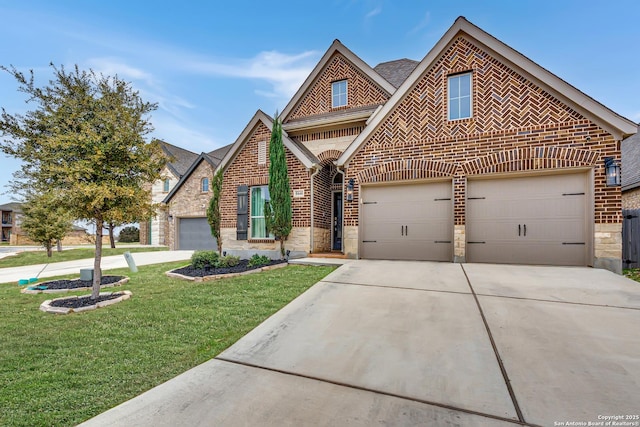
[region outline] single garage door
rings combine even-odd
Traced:
[[[469,180],[467,185],[466,226],[467,241],[466,250],[466,261],[472,262],[583,266],[588,264],[587,254],[590,249],[588,227],[591,220],[588,208],[589,202],[589,182],[587,173],[477,180]]]
[[[374,259],[423,260],[444,261],[451,261],[453,257],[452,248],[453,231],[452,188],[451,181],[443,182],[362,187],[362,204],[360,208],[361,230],[361,258]]]
[[[217,249],[216,242],[211,233],[210,227],[206,217],[199,218],[180,218],[179,223],[179,231],[178,248],[182,250],[208,250]]]

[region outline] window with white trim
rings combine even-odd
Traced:
[[[205,177],[206,178],[202,178],[201,183],[201,191],[204,192],[208,192],[209,190],[209,178]]]
[[[449,120],[453,120],[464,119],[472,117],[472,76],[470,72],[467,73],[454,75],[448,77],[448,113]]]
[[[268,186],[263,186],[250,187],[250,233],[251,239],[272,239],[275,237],[271,234],[267,235],[265,218],[264,213],[264,209],[265,203],[270,201]]]
[[[170,188],[170,180],[169,178],[165,178],[163,182],[163,192],[169,192]]]
[[[332,107],[335,108],[339,107],[346,106],[348,101],[347,92],[347,79],[343,80],[332,82]]]

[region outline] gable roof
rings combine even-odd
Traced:
[[[460,33],[464,33],[485,48],[490,51],[501,61],[563,102],[585,117],[589,119],[608,132],[617,140],[621,140],[637,131],[636,124],[614,112],[561,79],[515,50],[460,16],[395,92],[378,113],[374,115],[367,126],[337,160],[336,164],[341,165],[348,163],[364,143],[404,99],[422,76],[439,58]]]
[[[640,186],[640,133],[636,133],[636,134],[622,141],[621,146],[622,176],[622,191],[633,189]],[[640,126],[638,126],[638,131],[640,132]]]
[[[272,127],[273,119],[262,111],[258,110],[232,145],[217,167],[216,171],[225,169],[235,158],[253,131],[256,125],[261,122],[271,131]],[[282,133],[283,145],[291,151],[294,155],[305,167],[310,168],[314,167],[319,162],[308,149],[301,144],[293,141],[283,128]]]
[[[206,154],[217,164],[219,164],[227,153],[231,148],[233,144],[229,144],[212,151]]]
[[[163,201],[163,203],[168,203],[177,192],[188,179],[190,176],[203,161],[205,161],[211,165],[212,169],[216,170],[215,169],[217,165],[210,157],[208,154],[203,152],[196,159],[174,187],[167,195]]]
[[[419,61],[404,58],[396,60],[381,63],[375,66],[373,69],[375,71],[389,82],[397,89],[402,84],[418,65]]]
[[[335,53],[339,53],[343,56],[375,83],[390,95],[394,93],[396,88],[361,59],[346,47],[336,38],[329,48],[322,57],[298,90],[291,99],[280,115],[281,120],[284,122],[289,115],[302,99],[307,92],[327,65]]]
[[[171,170],[174,175],[180,178],[184,175],[194,161],[199,155],[195,153],[168,143],[162,140],[156,139],[155,141],[160,144],[163,151],[168,157],[167,167]]]

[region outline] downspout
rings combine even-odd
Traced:
[[[314,163],[309,170],[316,170],[311,174],[311,178],[310,180],[311,184],[310,191],[310,215],[311,213],[310,220],[311,218],[310,225],[310,247],[309,254],[313,253],[314,243],[314,177],[319,173],[321,169],[319,165]]]
[[[344,170],[344,166],[339,166],[335,161],[334,164],[336,167],[336,171],[342,175],[342,207],[341,218],[342,222],[341,226],[342,234],[342,238],[341,251],[344,255],[344,214],[346,201],[345,200],[344,190],[345,178],[346,176]]]

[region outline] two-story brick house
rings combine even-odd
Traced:
[[[336,39],[281,114],[292,191],[293,229],[286,246],[295,254],[334,251],[358,258],[567,265],[589,265],[621,271],[621,194],[619,185],[608,184],[604,165],[620,160],[620,141],[636,132],[636,126],[461,17],[420,62],[405,60],[387,62],[371,68]],[[276,255],[277,244],[265,232],[262,208],[268,197],[268,149],[272,119],[259,110],[216,168],[224,171],[223,195],[221,200],[223,249],[245,255],[262,251]],[[169,233],[174,249],[179,231],[178,222]],[[175,207],[169,204],[170,216]]]

